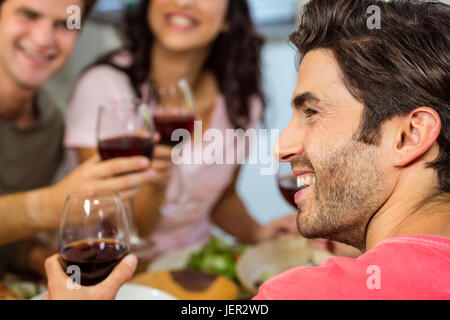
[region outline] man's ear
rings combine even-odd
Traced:
[[[397,166],[405,166],[417,159],[427,152],[437,140],[441,129],[441,120],[439,115],[434,109],[427,107],[418,107],[407,115],[401,117],[395,142],[395,155],[394,164]]]

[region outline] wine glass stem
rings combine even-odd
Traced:
[[[179,165],[175,165],[174,167],[176,178],[177,176],[178,192],[177,197],[175,201],[178,203],[187,201],[187,198],[186,189],[182,173],[181,169]]]
[[[134,199],[130,199],[126,201],[126,207],[127,205],[126,211],[128,223],[129,232],[130,244],[132,247],[137,245],[140,243],[140,239],[136,225],[135,221],[134,210]]]
[[[180,165],[174,165],[173,170],[173,174],[175,175],[174,180],[175,178],[174,182],[177,187],[176,191],[175,198],[171,199],[166,199],[161,209],[161,213],[165,216],[172,217],[176,217],[175,211],[176,206],[180,204],[184,203],[188,201],[188,196],[186,193],[186,188],[181,170]]]

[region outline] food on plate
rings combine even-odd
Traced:
[[[163,271],[142,273],[133,278],[130,283],[144,285],[164,291],[182,300],[234,300],[239,298],[239,289],[234,282],[224,277],[211,274],[196,270],[182,270],[172,271],[167,270]]]
[[[0,283],[0,300],[26,300],[30,299],[35,296],[40,294],[47,289],[45,285],[41,283],[20,279],[17,277],[11,275],[6,279]]]
[[[276,273],[266,270],[264,270],[255,282],[255,287],[258,288],[267,280],[272,277],[276,275]]]
[[[246,246],[229,244],[229,243],[217,237],[213,236],[209,240],[199,251],[192,253],[187,263],[186,268],[192,270],[199,270],[226,277],[238,283],[239,283],[236,273],[236,263],[242,253],[246,250]]]
[[[10,289],[6,284],[2,283],[0,283],[0,300],[23,300],[23,298]]]
[[[273,240],[269,240],[255,245],[249,248],[242,256],[236,264],[236,270],[238,278],[245,289],[252,295],[256,295],[258,291],[259,285],[267,279],[294,267],[305,266],[309,264],[311,257],[311,250],[308,240],[298,235],[289,235]]]

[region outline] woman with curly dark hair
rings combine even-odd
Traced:
[[[175,83],[182,78],[187,79],[194,92],[197,109],[197,116],[203,123],[203,128],[216,128],[225,135],[225,129],[254,128],[261,118],[264,102],[261,86],[260,53],[263,41],[254,29],[246,0],[142,0],[137,6],[130,9],[126,16],[124,30],[127,47],[101,59],[84,73],[76,86],[67,114],[66,147],[75,151],[81,163],[96,152],[95,129],[97,107],[106,100],[117,98],[149,98],[157,102],[157,93],[159,88]],[[289,229],[295,231],[295,223],[292,218],[276,221],[264,227],[250,217],[236,191],[236,183],[239,171],[239,164],[229,165],[181,165],[179,169],[184,181],[192,182],[188,190],[188,202],[171,206],[171,215],[160,215],[166,199],[177,192],[176,180],[171,174],[171,148],[157,144],[152,163],[154,171],[154,182],[144,186],[135,198],[135,215],[142,235],[152,231],[151,238],[155,245],[157,253],[205,242],[210,234],[211,221],[244,242],[252,243],[275,236]],[[226,150],[246,147],[233,144],[225,145]],[[189,203],[194,198],[197,205]]]

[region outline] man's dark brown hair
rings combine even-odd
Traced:
[[[438,158],[428,165],[437,170],[440,191],[450,192],[450,6],[443,3],[409,0],[387,2],[376,0],[312,0],[305,6],[298,31],[294,32],[289,38],[303,56],[311,50],[322,48],[331,50],[338,62],[344,83],[353,96],[364,104],[364,109],[359,140],[369,144],[378,144],[381,135],[380,128],[384,122],[396,116],[406,115],[418,107],[426,106],[434,109],[440,116],[442,128],[437,140],[440,152]],[[381,29],[369,29],[367,22],[372,13],[366,13],[370,5],[378,6],[381,13]]]
[[[84,0],[85,4],[85,9],[83,15],[83,19],[89,14],[95,5],[97,1],[98,0]]]

